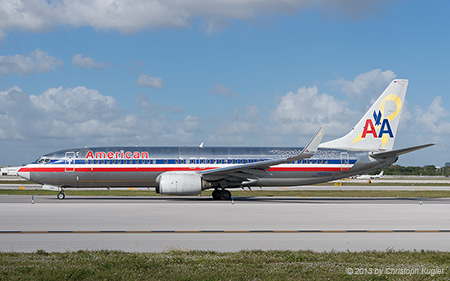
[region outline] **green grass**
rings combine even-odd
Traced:
[[[30,181],[20,180],[0,180],[0,184],[19,184],[23,185],[32,184],[37,184],[35,183]]]
[[[413,197],[445,198],[450,197],[450,191],[439,191],[427,190],[407,191],[384,190],[304,190],[300,191],[256,191],[252,192],[248,191],[235,191],[231,193],[236,197],[243,196],[255,196],[278,197],[373,197],[408,198]]]
[[[365,179],[364,181],[358,182],[354,182],[344,181],[342,182],[343,186],[396,186],[450,186],[450,182],[435,182],[437,183],[417,182],[412,183],[410,182],[386,182],[380,181],[369,183]],[[327,183],[315,184],[318,186],[333,186],[336,184],[333,182],[329,182]]]
[[[236,200],[240,197],[374,197],[405,198],[450,198],[450,191],[428,190],[416,190],[412,191],[396,190],[303,190],[283,191],[260,190],[250,191],[238,189],[230,191]],[[65,192],[66,196],[166,196],[164,195],[157,194],[152,190],[147,191],[143,190],[138,190],[134,191],[130,190],[113,190],[109,191],[105,190],[66,190]],[[49,195],[56,196],[57,192],[55,191],[39,190],[0,190],[0,195]],[[204,191],[200,196],[211,196],[211,191]]]
[[[384,252],[369,251],[363,252],[323,252],[319,253],[310,251],[244,251],[229,253],[222,253],[207,251],[184,251],[176,250],[160,253],[126,253],[118,251],[86,251],[55,253],[47,253],[42,250],[32,253],[0,253],[0,280],[356,280],[450,280],[450,253],[433,251],[410,252],[406,251],[394,251],[388,250]],[[429,272],[433,270],[440,270],[439,274],[432,276],[428,274],[389,274],[389,270],[396,269],[414,270],[424,268]],[[349,268],[353,270],[354,274],[347,274]],[[381,274],[373,274],[376,268]]]

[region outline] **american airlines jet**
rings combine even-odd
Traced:
[[[150,187],[155,188],[157,193],[171,195],[198,195],[202,190],[213,189],[212,195],[213,199],[230,200],[232,195],[228,189],[246,187],[283,186],[295,186],[325,182],[366,173],[396,162],[399,155],[434,145],[429,144],[393,150],[394,142],[404,101],[408,80],[395,78],[362,118],[350,132],[341,138],[321,143],[325,128],[321,128],[304,148],[294,147],[205,147],[201,146],[197,147],[90,147],[61,150],[44,155],[34,162],[21,168],[18,173],[21,177],[43,185],[44,189],[59,191],[57,199],[65,199],[64,188],[87,188]]]

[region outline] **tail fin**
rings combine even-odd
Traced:
[[[389,85],[353,129],[346,135],[338,139],[323,143],[320,147],[352,150],[373,151],[383,151],[392,150],[399,122],[408,83],[407,79],[394,79]]]

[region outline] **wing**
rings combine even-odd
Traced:
[[[301,152],[297,155],[292,157],[272,159],[272,160],[263,161],[246,164],[227,167],[208,170],[200,172],[203,178],[208,181],[215,181],[226,180],[236,182],[240,182],[245,185],[255,182],[261,177],[270,176],[270,173],[266,171],[272,166],[291,162],[311,157],[315,154],[322,139],[326,127],[321,127],[318,131]]]
[[[376,158],[383,158],[396,157],[400,155],[414,151],[425,148],[431,146],[435,145],[435,143],[431,143],[429,144],[421,145],[412,147],[394,150],[383,152],[374,153],[370,154],[371,157]]]

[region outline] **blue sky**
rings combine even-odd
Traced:
[[[447,1],[424,1],[306,0],[294,1],[252,0],[232,1],[176,0],[122,1],[106,0],[82,1],[8,0],[0,2],[0,165],[16,165],[30,162],[44,153],[64,148],[97,145],[196,145],[203,142],[207,145],[303,146],[320,126],[328,123],[327,140],[342,136],[354,126],[371,103],[394,78],[406,78],[410,81],[395,147],[399,148],[437,141],[437,146],[402,156],[398,163],[405,165],[443,164],[450,161],[450,144],[449,87],[445,84],[450,77],[450,20],[448,16],[450,5]],[[299,105],[292,113],[281,106],[288,101]]]

